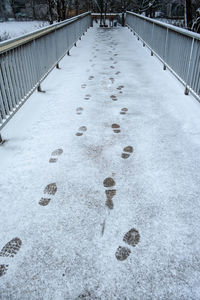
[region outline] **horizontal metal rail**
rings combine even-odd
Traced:
[[[131,12],[127,12],[126,19],[126,25],[142,40],[143,46],[147,46],[151,51],[151,55],[155,54],[164,64],[164,70],[167,68],[185,85],[185,94],[189,94],[189,90],[200,102],[200,35],[186,30],[145,17]]]
[[[3,42],[0,43],[0,131],[14,114],[24,103],[36,88],[40,87],[40,83],[44,80],[51,70],[56,66],[58,67],[58,63],[63,57],[73,46],[77,41],[91,25],[91,14],[88,12],[57,24],[45,27],[41,29],[14,39]],[[0,144],[1,142],[1,134],[0,136]]]

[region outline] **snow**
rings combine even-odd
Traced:
[[[0,298],[5,299],[130,299],[200,299],[199,279],[200,275],[199,205],[200,159],[200,105],[193,97],[184,95],[184,88],[170,72],[162,70],[161,63],[125,28],[106,29],[93,27],[71,51],[71,56],[66,56],[60,64],[61,70],[55,69],[41,86],[47,93],[34,93],[2,131],[2,136],[7,140],[0,149],[0,229],[0,249],[13,238],[18,236],[22,241],[22,247],[14,258],[0,257],[0,264],[8,264],[8,272],[0,278]],[[116,195],[113,199],[114,207],[111,211],[105,204],[106,198],[103,182],[106,177],[112,177],[115,181]],[[43,191],[49,183],[56,183],[58,189],[47,206],[39,206],[38,201],[44,196]],[[132,228],[138,229],[141,241],[134,247],[127,245],[123,240],[124,235]],[[118,261],[114,255],[119,246],[128,247],[132,252],[126,260]],[[50,153],[60,147],[64,151],[56,163],[49,163]],[[132,146],[135,150],[127,160],[121,158],[122,150],[127,146]],[[121,133],[113,133],[111,126],[114,122],[120,124]],[[76,136],[79,126],[87,126],[87,130],[80,136]],[[77,107],[84,107],[81,115],[76,114]],[[124,115],[119,114],[122,108],[128,108],[128,112]],[[116,95],[119,101],[112,101],[110,95]],[[123,93],[116,88],[124,84]],[[87,93],[91,95],[89,100],[83,99]],[[102,236],[102,223],[106,225]],[[81,88],[81,84],[87,84],[86,88]],[[114,84],[109,78],[114,78]],[[88,80],[91,75],[94,79]]]
[[[22,35],[33,31],[41,28],[42,27],[49,25],[49,23],[45,21],[8,21],[6,22],[0,22],[0,38],[6,39],[11,38],[17,37]]]

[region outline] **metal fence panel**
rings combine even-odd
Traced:
[[[66,54],[82,35],[90,26],[91,22],[91,13],[84,13],[84,14],[56,24],[57,25],[52,25],[15,39],[10,40],[0,43],[0,130],[14,114],[47,75],[56,65],[62,57]]]
[[[134,31],[143,41],[159,58],[178,78],[186,87],[185,92],[187,93],[189,89],[194,95],[200,102],[200,35],[168,24],[162,23],[153,19],[147,18],[143,16],[133,13],[127,11],[126,18],[126,25]]]

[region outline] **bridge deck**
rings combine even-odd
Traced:
[[[184,96],[182,86],[168,71],[164,72],[159,61],[151,55],[133,36],[127,28],[107,30],[95,27],[89,31],[77,47],[72,50],[70,57],[65,57],[61,63],[61,70],[54,70],[43,84],[44,94],[35,93],[2,131],[2,135],[9,140],[0,148],[0,229],[0,273],[0,298],[5,299],[172,299],[199,299],[200,249],[199,231],[200,163],[200,104],[190,96]],[[9,251],[13,253],[14,257],[10,257]]]

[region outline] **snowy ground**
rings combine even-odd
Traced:
[[[0,40],[5,40],[11,38],[17,37],[26,33],[28,33],[34,31],[43,27],[49,25],[49,23],[45,21],[10,21],[8,22],[0,22]]]
[[[46,93],[42,94],[35,93],[3,130],[2,135],[8,140],[0,149],[0,229],[0,293],[1,299],[68,299],[137,300],[146,299],[200,299],[200,224],[199,220],[200,210],[200,171],[200,104],[190,96],[185,96],[183,87],[168,71],[164,72],[161,65],[126,28],[104,29],[92,28],[72,51],[70,57],[65,57],[61,63],[61,70],[56,69],[48,77],[42,86]],[[128,146],[133,147],[133,153],[126,153],[122,150]],[[50,154],[57,149],[61,150],[56,153]]]

